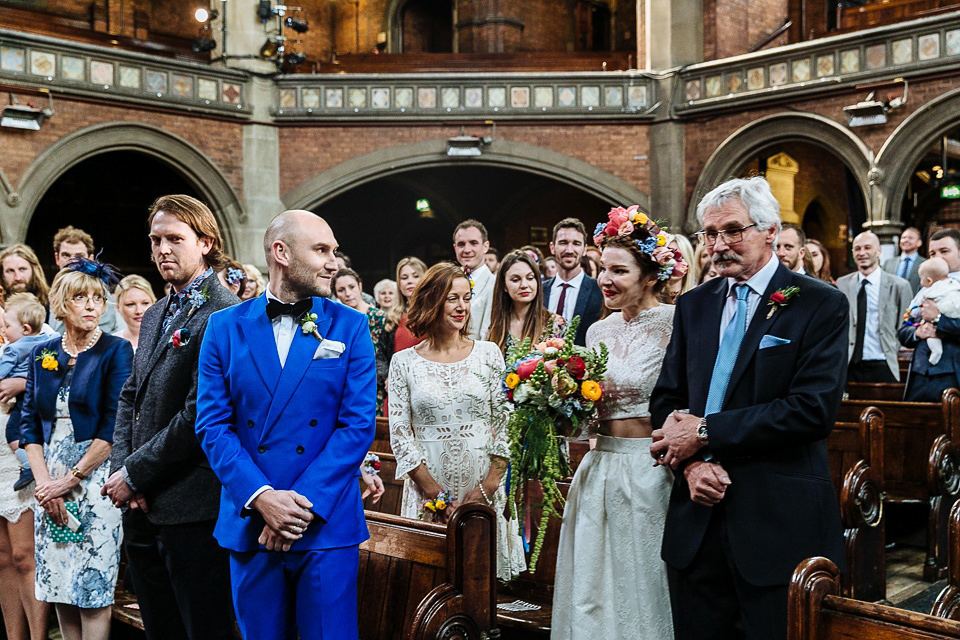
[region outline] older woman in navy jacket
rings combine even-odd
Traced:
[[[105,640],[109,637],[110,611],[118,571],[121,537],[121,514],[100,491],[108,476],[108,465],[119,393],[132,368],[133,349],[126,340],[102,333],[98,326],[107,298],[105,281],[113,272],[98,263],[84,260],[74,262],[55,277],[50,293],[51,311],[65,324],[65,335],[34,347],[22,412],[22,439],[37,482],[35,494],[41,508],[35,512],[36,558],[36,596],[42,601],[54,603],[65,640]]]

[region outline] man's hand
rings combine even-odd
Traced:
[[[313,505],[307,498],[294,491],[269,489],[258,495],[250,506],[256,510],[263,516],[267,526],[276,534],[291,542],[300,538],[314,517],[313,513],[309,510]]]
[[[667,418],[662,428],[652,432],[653,443],[650,452],[655,461],[654,466],[663,465],[668,465],[675,470],[681,462],[689,458],[702,448],[703,444],[697,439],[697,428],[701,417],[675,411]]]
[[[140,510],[144,513],[148,513],[149,509],[147,501],[144,495],[138,492],[134,494],[132,498],[129,501],[129,508],[132,510]]]
[[[714,462],[694,461],[685,467],[684,475],[689,487],[691,500],[699,505],[712,506],[720,502],[724,496],[726,489],[731,483],[729,476],[720,464]]]
[[[0,381],[0,403],[4,403],[8,402],[24,391],[26,387],[26,378],[7,378]]]
[[[921,305],[921,318],[927,322],[934,322],[940,314],[940,312],[935,302],[929,299],[925,299]]]
[[[379,501],[385,491],[385,490],[382,480],[379,475],[371,474],[361,470],[361,475],[366,487],[361,497],[363,500],[372,494],[373,498],[372,502],[375,503]]]
[[[916,338],[919,340],[924,340],[930,338],[936,338],[936,329],[934,325],[928,322],[924,322],[916,327],[915,332]]]
[[[258,539],[259,544],[264,545],[267,551],[289,551],[294,541],[286,538],[283,535],[271,529],[269,525],[265,525]]]
[[[111,475],[101,489],[101,495],[109,497],[115,507],[121,508],[127,505],[134,496],[133,491],[123,477],[122,471],[118,470]]]

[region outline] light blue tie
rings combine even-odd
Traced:
[[[912,257],[905,257],[901,262],[901,266],[900,270],[899,277],[906,279],[910,268]]]
[[[749,291],[748,285],[738,284],[735,288],[737,299],[737,306],[735,314],[724,331],[713,370],[704,415],[708,416],[721,410],[726,392],[747,326],[748,307],[747,302]]]

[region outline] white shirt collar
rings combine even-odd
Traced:
[[[879,286],[881,284],[882,270],[878,267],[869,275],[865,277],[862,272],[858,271],[858,286],[865,279],[873,285]]]
[[[780,263],[775,254],[772,254],[765,266],[747,280],[746,283],[757,295],[763,296]],[[727,278],[728,286],[728,294],[733,290],[733,286],[739,283],[733,278]]]
[[[558,274],[555,278],[553,285],[555,287],[565,284],[570,285],[574,289],[579,289],[585,276],[585,272],[581,269],[578,274],[568,281],[563,280]]]
[[[912,253],[902,253],[900,257],[901,261],[908,258],[913,259],[918,255],[917,251]]]
[[[282,300],[281,300],[271,293],[270,288],[268,283],[268,285],[265,289],[265,295],[267,300],[276,300],[280,302],[282,302]]]

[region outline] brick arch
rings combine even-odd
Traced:
[[[960,89],[955,89],[927,103],[905,118],[887,139],[877,154],[874,179],[883,198],[874,204],[884,218],[888,218],[891,224],[898,226],[902,224],[902,209],[903,197],[909,184],[910,178],[928,147],[939,137],[960,126]]]
[[[577,188],[611,204],[634,203],[649,212],[650,196],[621,178],[578,159],[537,146],[519,142],[496,140],[484,148],[481,156],[467,157],[451,157],[447,155],[447,143],[445,139],[427,141],[390,147],[347,160],[303,182],[282,197],[283,203],[289,208],[312,209],[347,191],[379,178],[409,170],[443,166],[464,166],[477,165],[501,167],[549,177]]]
[[[95,125],[77,131],[61,139],[38,156],[24,174],[19,187],[19,200],[15,217],[4,226],[4,239],[21,240],[25,237],[35,210],[46,191],[71,167],[105,152],[123,150],[137,151],[160,159],[179,173],[196,188],[219,222],[228,254],[234,248],[233,229],[246,221],[239,200],[221,171],[203,152],[181,138],[155,126],[138,123],[116,122]]]
[[[869,175],[872,164],[873,154],[869,147],[847,128],[828,118],[816,114],[804,113],[791,113],[766,116],[740,128],[721,143],[707,161],[699,177],[688,205],[687,226],[691,228],[696,227],[696,206],[705,194],[726,180],[735,177],[737,172],[748,160],[762,149],[774,144],[801,141],[815,145],[831,153],[847,166],[858,182],[869,213],[871,188]]]

